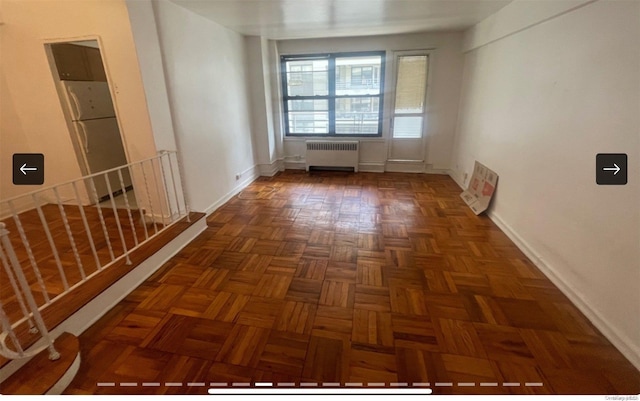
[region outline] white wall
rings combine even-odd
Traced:
[[[546,21],[523,30],[509,19],[515,15],[508,9],[491,17],[490,24],[511,28],[512,34],[501,32],[499,41],[484,37],[491,30],[485,22],[468,32],[466,43],[486,44],[466,54],[458,125],[452,163],[453,177],[461,183],[464,172],[470,174],[476,159],[499,173],[499,182],[490,215],[529,255],[532,259],[636,366],[640,368],[640,187],[638,179],[640,168],[639,134],[640,130],[640,2],[597,1],[550,19],[544,14]],[[627,153],[629,157],[629,183],[625,186],[598,186],[594,179],[596,153]],[[551,12],[558,12],[550,3]]]
[[[463,40],[463,50],[467,51],[500,39],[557,16],[571,11],[595,0],[576,0],[546,1],[514,0],[502,8],[496,13],[486,18],[467,31]]]
[[[255,155],[259,171],[263,175],[272,176],[278,171],[279,167],[277,160],[274,131],[273,112],[271,96],[272,92],[271,83],[269,48],[268,40],[262,37],[254,36],[245,36],[248,67],[248,73],[250,93],[251,119],[251,127],[253,135]]]
[[[12,181],[12,153],[45,153],[45,187],[79,177],[81,173],[74,151],[45,50],[45,42],[95,38],[99,40],[108,78],[114,91],[114,99],[127,154],[129,161],[135,161],[156,154],[147,111],[144,91],[125,5],[122,1],[91,2],[81,1],[25,1],[3,0],[2,17],[5,23],[1,27],[2,68],[0,76],[0,198],[5,199],[40,188],[32,186],[13,186]]]
[[[176,150],[177,146],[173,126],[171,111],[167,94],[166,81],[162,57],[153,7],[151,1],[126,0],[126,4],[130,21],[132,32],[136,47],[148,108],[150,119],[153,129],[154,139],[158,150]]]
[[[252,142],[247,65],[245,54],[245,40],[242,36],[173,3],[163,0],[153,3],[153,5],[166,78],[169,103],[171,110],[175,134],[181,150],[187,191],[192,209],[198,211],[211,211],[220,205],[245,184],[255,178],[255,160]],[[240,178],[235,180],[239,172]]]
[[[277,41],[279,55],[327,52],[368,51],[381,50],[387,51],[387,60],[385,74],[385,109],[382,138],[360,138],[361,146],[360,156],[361,170],[383,171],[387,160],[389,141],[390,104],[393,100],[392,93],[393,51],[405,50],[432,49],[430,64],[430,83],[427,107],[427,137],[426,164],[430,164],[434,170],[448,170],[453,143],[459,99],[460,80],[463,62],[462,47],[462,33],[452,32],[450,33],[432,33],[340,38],[292,40]],[[294,155],[305,155],[304,138],[284,138],[283,156],[287,166],[291,167],[305,165],[294,160]]]

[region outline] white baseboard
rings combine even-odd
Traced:
[[[587,298],[578,290],[571,285],[570,281],[563,278],[558,269],[548,264],[540,257],[538,252],[507,223],[494,211],[491,208],[486,214],[514,243],[531,261],[587,318],[622,354],[626,356],[635,367],[640,370],[640,346],[634,344],[632,340],[618,330],[612,323],[587,301]],[[450,172],[451,178],[462,188],[464,188],[452,172]]]
[[[463,191],[466,190],[466,189],[463,182],[460,178],[455,172],[454,170],[448,170],[447,174],[453,179]]]
[[[282,160],[278,159],[269,164],[257,164],[260,176],[266,176],[270,177],[275,175],[278,172],[282,170]]]
[[[445,175],[449,175],[450,171],[449,169],[443,169],[433,168],[432,165],[428,164],[426,167],[424,172],[427,174]]]
[[[361,172],[370,172],[383,173],[385,170],[385,163],[383,162],[360,162],[358,165],[358,171]]]
[[[220,207],[230,199],[259,177],[258,168],[254,167],[248,177],[237,185],[220,199],[209,206],[204,212],[208,216]]]
[[[201,218],[167,244],[109,287],[56,327],[49,332],[55,339],[65,331],[78,336],[88,328],[129,294],[186,245],[198,236],[207,227],[205,218]],[[11,361],[0,370],[0,382],[9,377],[30,360],[30,358]],[[27,350],[35,349],[45,343],[42,338]]]
[[[417,162],[395,161],[386,161],[385,171],[390,172],[413,173],[425,173],[425,166],[423,162]]]
[[[306,170],[306,162],[305,160],[299,161],[290,161],[286,160],[285,159],[284,164],[285,169],[304,170]]]

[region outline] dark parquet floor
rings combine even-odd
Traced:
[[[81,336],[82,366],[67,394],[112,393],[153,394],[205,393],[209,386],[264,382],[290,386],[308,385],[429,386],[437,394],[639,394],[640,374],[487,216],[475,216],[459,198],[460,188],[447,176],[414,174],[314,173],[287,171],[271,178],[261,178],[208,217],[206,230]]]

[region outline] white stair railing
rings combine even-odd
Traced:
[[[31,350],[28,354],[24,351],[2,307],[2,302],[0,302],[0,318],[2,322],[3,331],[0,335],[0,354],[6,358],[13,359],[27,357],[34,355],[47,348],[49,349],[49,359],[56,360],[60,358],[60,355],[55,348],[51,337],[38,310],[37,305],[25,276],[8,236],[9,232],[6,229],[4,223],[0,223],[0,253],[3,264],[8,262],[5,253],[7,253],[12,272],[17,278],[24,296],[31,311],[37,311],[31,314],[37,328],[46,342],[44,346]],[[7,346],[6,341],[7,335],[12,341],[16,351]],[[29,318],[28,314],[25,318]]]
[[[189,222],[189,209],[181,180],[179,160],[176,151],[160,151],[157,156],[107,170],[5,200],[0,200],[0,260],[4,268],[0,273],[0,355],[9,359],[30,357],[48,347],[50,360],[59,358],[42,316],[44,309],[56,307],[57,301],[122,259],[128,265],[132,265],[131,254],[150,240],[184,218]],[[42,345],[29,348],[20,337],[18,327],[43,338]],[[108,194],[100,202],[96,183],[104,182]]]

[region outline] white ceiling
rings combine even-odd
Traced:
[[[285,39],[348,36],[357,36],[432,31],[459,30],[465,29],[479,22],[508,4],[511,0],[170,0],[177,4],[244,35],[255,35],[264,36],[270,39]]]

